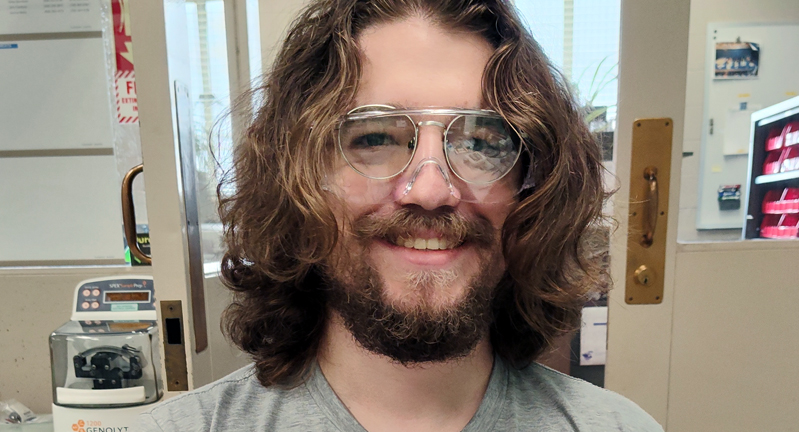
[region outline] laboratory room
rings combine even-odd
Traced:
[[[268,431],[799,431],[799,312],[799,47],[799,6],[787,0],[0,0],[0,432]]]

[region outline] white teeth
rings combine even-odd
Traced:
[[[413,238],[409,238],[403,239],[401,238],[397,240],[397,245],[403,246],[407,248],[411,248],[419,250],[442,250],[451,249],[452,247],[445,239],[431,238],[433,239]]]

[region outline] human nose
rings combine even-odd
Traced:
[[[403,182],[405,188],[401,192],[399,203],[403,205],[415,204],[427,210],[433,210],[440,207],[457,205],[460,200],[460,194],[453,185],[444,153],[443,130],[435,125],[424,125],[430,127],[420,127],[416,152],[409,168],[409,177],[407,183]]]

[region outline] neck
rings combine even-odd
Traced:
[[[320,368],[333,390],[358,421],[369,431],[410,430],[461,430],[473,416],[479,407],[485,393],[493,365],[493,352],[487,337],[480,341],[474,350],[464,358],[449,361],[408,366],[404,366],[387,357],[369,352],[360,346],[345,327],[337,314],[331,313],[318,358]]]

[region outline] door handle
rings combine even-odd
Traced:
[[[657,168],[649,165],[644,171],[644,178],[648,181],[647,196],[646,214],[643,220],[644,233],[641,240],[641,245],[647,248],[653,245],[657,224],[659,204],[657,172]]]
[[[122,181],[122,191],[121,195],[124,232],[127,243],[131,254],[143,263],[147,265],[151,265],[152,261],[151,257],[142,252],[138,245],[136,234],[136,224],[134,203],[132,189],[134,178],[143,172],[143,164],[139,164],[127,172]]]

